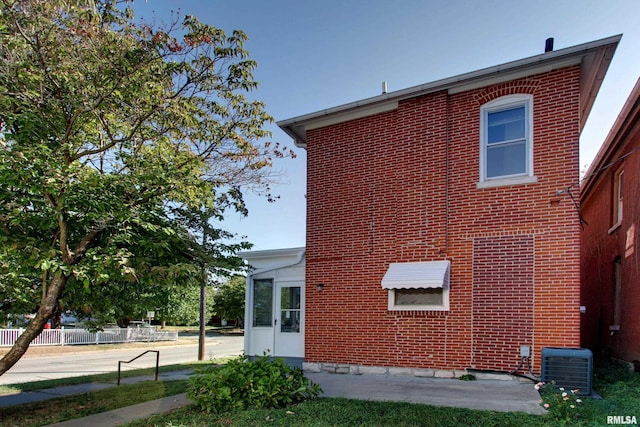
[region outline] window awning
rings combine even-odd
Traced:
[[[382,286],[384,289],[435,288],[449,288],[449,279],[450,261],[446,260],[444,261],[419,262],[391,263],[382,280]]]

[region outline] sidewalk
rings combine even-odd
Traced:
[[[33,403],[60,397],[86,393],[111,387],[117,387],[116,383],[86,383],[76,385],[64,386],[41,390],[0,396],[0,408],[15,406],[28,403]],[[160,372],[158,380],[165,381],[187,379],[192,372],[191,370],[179,370],[161,373]],[[147,376],[133,377],[121,379],[121,384],[130,384],[155,379],[152,374]]]
[[[177,395],[163,398],[139,404],[81,418],[53,424],[46,427],[113,427],[155,415],[165,413],[188,405],[189,403],[185,393]]]

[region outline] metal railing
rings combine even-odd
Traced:
[[[157,350],[148,350],[128,361],[119,361],[118,364],[118,373],[117,384],[119,387],[121,380],[121,365],[124,363],[128,364],[138,359],[146,354],[151,352],[155,352],[156,354],[155,378],[155,381],[158,381],[159,373],[159,351]]]
[[[38,346],[53,346],[76,345],[139,342],[174,341],[178,339],[178,331],[159,331],[156,327],[134,328],[110,328],[95,332],[84,329],[64,328],[59,329],[44,329],[31,343],[31,345]],[[20,335],[24,332],[24,329],[0,329],[0,347],[7,346],[12,346]]]

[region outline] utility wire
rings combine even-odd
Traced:
[[[571,199],[577,212],[579,219],[581,230],[584,230],[584,225],[589,225],[587,221],[584,218],[581,212],[580,207],[576,200],[571,192],[571,187],[567,188],[567,193]]]
[[[587,179],[600,173],[606,170],[617,163],[621,161],[635,152],[640,150],[640,146],[639,146],[618,158],[614,160],[600,168],[588,175],[581,178],[579,184]],[[572,188],[577,184],[573,184],[568,188]]]
[[[565,193],[566,192],[569,196],[574,205],[575,208],[578,215],[581,229],[584,230],[584,225],[589,225],[585,218],[583,216],[581,212],[580,207],[577,201],[571,192],[571,189],[579,185],[587,179],[596,175],[608,169],[617,163],[623,160],[631,155],[636,152],[640,150],[640,146],[635,148],[598,169],[586,176],[581,178],[577,184],[571,184],[567,189],[558,191],[557,194]]]

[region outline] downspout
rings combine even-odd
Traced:
[[[450,96],[447,91],[446,98],[446,105],[445,148],[445,255],[448,256],[449,246],[449,154],[450,134],[449,130],[450,126]]]
[[[448,258],[449,246],[449,154],[450,134],[449,130],[450,126],[450,96],[447,90],[446,96],[445,137],[445,257]],[[448,325],[448,313],[445,318],[445,347],[444,351],[445,363],[447,363]]]
[[[248,329],[253,322],[251,315],[251,308],[253,305],[253,299],[254,297],[251,291],[251,279],[252,275],[248,274],[246,278],[245,293],[246,297],[245,302],[245,314],[244,335],[243,342],[244,340],[244,345],[243,349],[245,353],[249,347],[249,333],[247,333]]]

